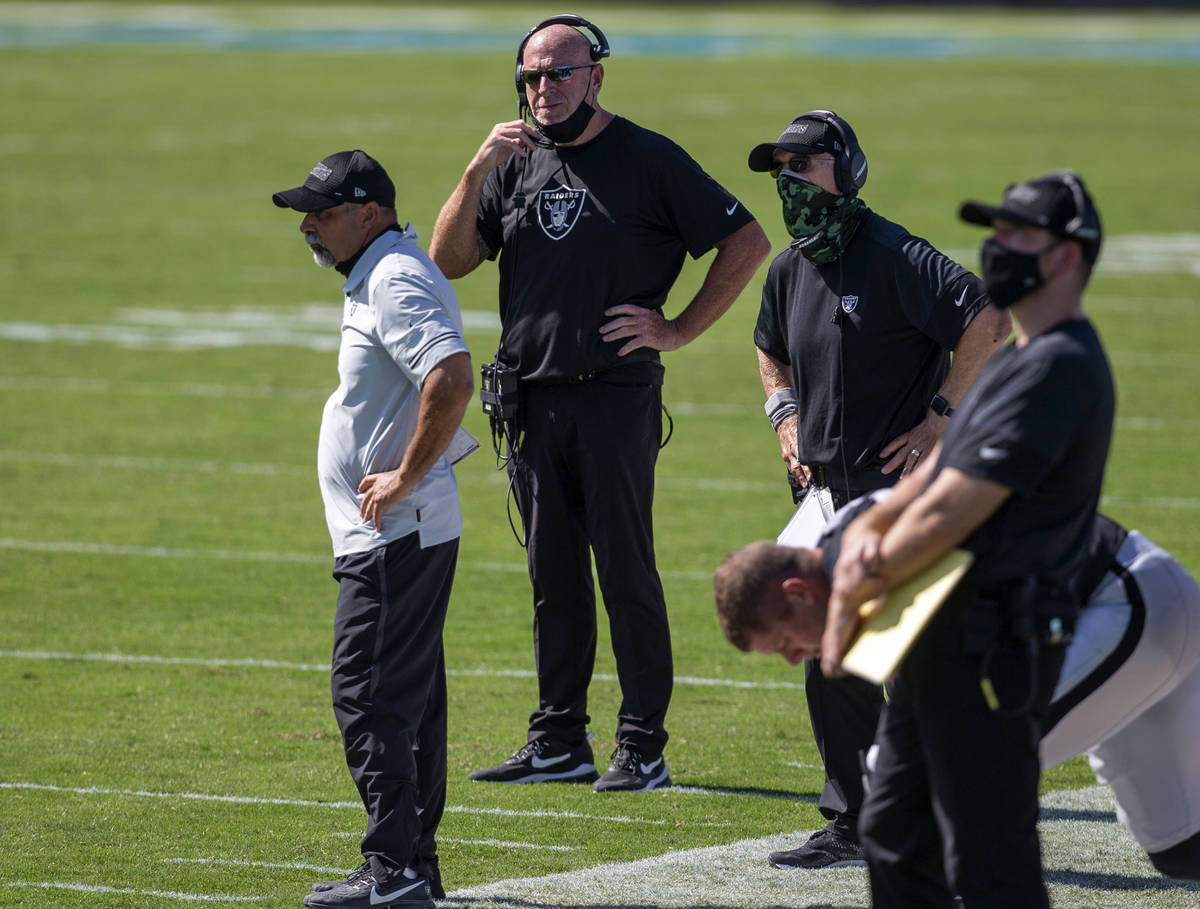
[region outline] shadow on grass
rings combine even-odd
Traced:
[[[1079,872],[1061,869],[1044,869],[1044,880],[1049,883],[1100,890],[1109,890],[1130,892],[1143,891],[1163,892],[1167,891],[1200,892],[1200,883],[1159,876],[1150,877],[1144,876]]]
[[[1065,821],[1117,823],[1115,811],[1109,810],[1050,808],[1043,808],[1038,816],[1040,821]]]

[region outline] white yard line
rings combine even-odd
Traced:
[[[327,801],[177,792],[117,789],[98,787],[75,787],[14,781],[0,782],[0,790],[42,791],[62,794],[126,798],[150,798],[166,800],[201,801],[236,804],[269,805],[312,808],[362,809],[361,801]],[[598,815],[568,811],[501,809],[448,804],[443,811],[447,814],[454,814],[559,820],[658,826],[674,826],[675,821],[631,816]],[[719,827],[728,826],[726,822],[706,822],[689,826]]]
[[[57,662],[62,661],[104,662],[122,664],[179,665],[206,666],[226,668],[257,668],[329,673],[330,667],[326,664],[310,664],[254,658],[180,657],[146,654],[94,653],[0,649],[0,659],[20,659]],[[805,684],[781,681],[761,681],[707,678],[688,676],[676,676],[673,683],[681,685],[757,690],[803,691]],[[514,678],[531,679],[536,677],[534,670],[479,668],[447,668],[447,675],[451,677]],[[613,673],[594,673],[593,680],[615,683],[620,681]]]
[[[282,863],[205,857],[201,858],[174,857],[161,859],[164,864],[186,864],[290,870],[300,870],[340,877],[346,876],[350,870],[296,862],[286,862]]]
[[[113,894],[201,902],[228,902],[243,903],[264,901],[267,897],[214,894],[200,894],[129,888],[119,888],[101,885],[67,882],[37,882],[13,881],[0,884],[1,890],[17,890],[33,888],[47,890],[64,890],[97,894]]]
[[[271,552],[135,545],[84,541],[42,541],[3,537],[0,541],[0,548],[28,552],[167,559],[294,564],[307,564],[331,567],[334,561],[331,554]],[[528,570],[525,564],[471,561],[459,561],[457,570],[523,574]],[[710,584],[712,573],[696,571],[680,571],[660,570],[660,577],[667,579]]]
[[[485,839],[452,838],[438,836],[438,842],[443,843],[467,845],[476,845],[502,849],[522,849],[540,851],[578,851],[587,847],[553,844],[542,844]]]

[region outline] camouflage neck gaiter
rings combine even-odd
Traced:
[[[777,188],[783,204],[783,219],[788,232],[795,240],[791,247],[798,248],[808,260],[818,265],[833,261],[841,255],[861,225],[867,206],[856,196],[849,197],[831,193],[784,168],[777,177]]]

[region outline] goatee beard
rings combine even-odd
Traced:
[[[304,235],[305,242],[308,244],[313,256],[314,261],[320,268],[330,268],[337,264],[334,256],[320,241],[316,233],[311,232]]]

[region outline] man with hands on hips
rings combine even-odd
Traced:
[[[363,865],[342,880],[316,883],[303,902],[314,909],[432,909],[434,897],[444,896],[438,865],[436,833],[445,806],[447,705],[442,634],[462,529],[455,478],[448,453],[473,390],[473,374],[454,292],[407,227],[397,225],[394,185],[380,164],[360,149],[332,154],[315,165],[302,186],[274,194],[274,204],[304,213],[300,228],[318,266],[333,267],[345,278],[338,366],[339,384],[324,407],[318,443],[318,474],[334,556],[334,578],[339,582],[331,673],[333,708],[342,736],[347,765],[367,812],[367,829],[361,843]]]
[[[662,751],[668,738],[664,723],[674,681],[669,624],[653,546],[652,510],[655,462],[661,443],[661,352],[676,349],[694,340],[729,308],[770,250],[768,241],[751,214],[677,145],[599,106],[609,44],[598,28],[575,15],[544,19],[529,31],[517,50],[516,83],[520,119],[495,125],[468,165],[437,219],[430,254],[452,280],[499,255],[500,365],[515,374],[520,392],[514,421],[521,444],[507,465],[528,537],[527,557],[534,598],[533,636],[539,695],[524,745],[498,766],[474,771],[470,779],[492,783],[593,782],[597,791],[655,789],[671,783]],[[622,697],[611,764],[599,780],[587,734],[587,699],[597,640],[592,555],[610,626]],[[671,320],[661,310],[688,254],[696,258],[717,250],[697,295]]]
[[[974,376],[1011,330],[1008,317],[989,303],[978,278],[923,240],[868,208],[859,195],[867,177],[867,159],[850,124],[832,111],[815,110],[797,116],[774,142],[759,143],[749,154],[748,167],[771,175],[783,206],[783,221],[794,241],[772,261],[764,287],[754,338],[767,412],[795,493],[813,484],[828,489],[835,509],[871,490],[887,487],[912,471],[933,448]],[[812,660],[805,670],[806,704],[827,777],[818,806],[830,823],[799,848],[769,854],[774,867],[817,868],[863,859],[856,831],[862,797],[857,751],[873,734],[883,702],[882,690],[860,679],[827,680]]]

